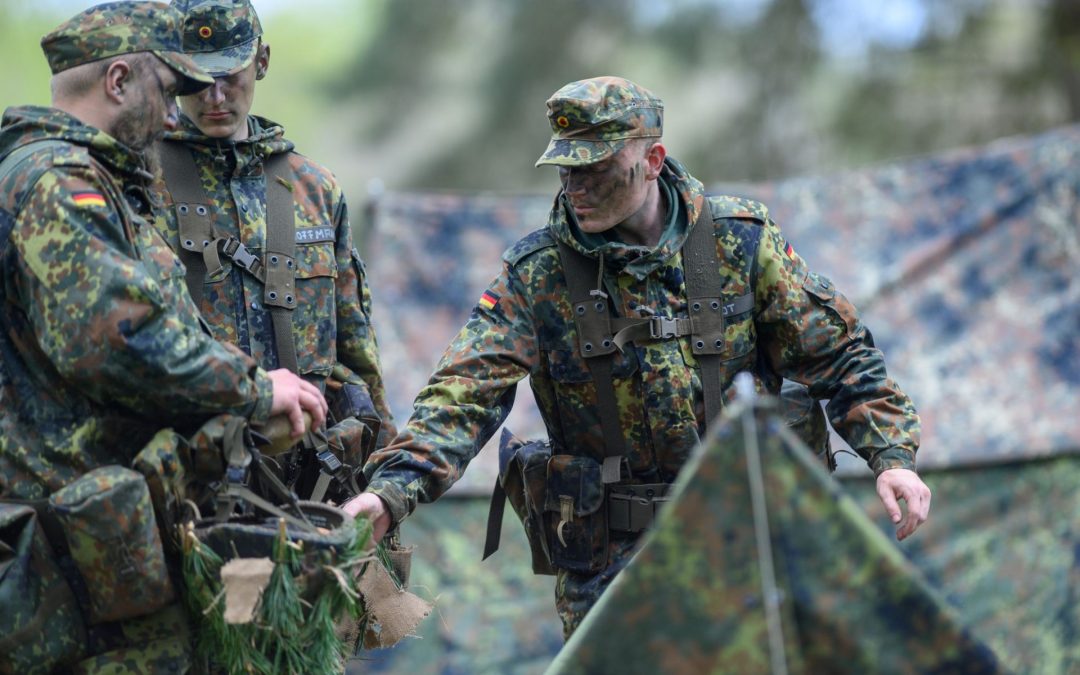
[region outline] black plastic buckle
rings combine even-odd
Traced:
[[[331,475],[335,475],[342,468],[343,464],[331,450],[327,449],[317,453],[316,458],[322,470]]]
[[[223,252],[226,253],[235,264],[249,272],[255,274],[257,267],[261,265],[261,260],[247,248],[237,239],[230,237],[223,247]]]

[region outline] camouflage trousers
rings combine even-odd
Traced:
[[[585,574],[559,569],[556,576],[556,608],[563,625],[564,640],[568,640],[574,631],[579,627],[585,616],[618,573],[622,571],[632,558],[641,536],[618,537],[613,535],[608,543],[609,565],[597,574]]]

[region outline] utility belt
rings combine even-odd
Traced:
[[[498,549],[505,501],[509,501],[522,523],[530,546],[534,574],[553,574],[560,569],[581,573],[597,573],[608,566],[608,543],[613,538],[636,537],[652,526],[657,514],[669,497],[672,485],[662,483],[640,484],[603,483],[602,463],[590,457],[552,453],[550,443],[545,441],[523,442],[504,430],[500,445],[500,474],[492,496],[484,555],[485,559]]]

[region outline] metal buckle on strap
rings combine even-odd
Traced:
[[[672,338],[677,336],[677,323],[676,319],[665,317],[654,316],[649,319],[650,338],[655,339],[665,339]]]

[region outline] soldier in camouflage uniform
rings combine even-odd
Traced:
[[[183,0],[172,4],[184,11],[183,50],[215,79],[213,85],[199,93],[180,97],[181,114],[178,129],[168,132],[160,147],[164,174],[154,185],[165,207],[158,226],[189,268],[189,284],[201,312],[217,338],[237,345],[264,367],[295,367],[301,376],[325,389],[333,369],[335,379],[358,385],[379,419],[384,439],[395,434],[384,388],[375,334],[371,322],[371,298],[362,261],[354,244],[344,193],[329,170],[296,152],[278,124],[250,113],[256,82],[266,77],[271,49],[263,40],[259,18],[248,0]],[[266,281],[256,273],[269,267],[273,238],[268,229],[283,225],[272,219],[268,196],[283,185],[291,192],[294,221],[295,250],[295,303],[285,308],[291,315],[291,334],[276,339]],[[190,175],[197,175],[199,198],[209,206],[207,216],[212,233],[208,238],[185,235],[178,209],[188,209],[177,186]],[[273,163],[282,160],[279,174],[271,176]],[[215,257],[210,265],[202,262],[211,249]],[[354,454],[356,466],[363,461]]]
[[[510,411],[516,383],[528,376],[549,435],[551,457],[538,467],[539,489],[525,478],[555,573],[557,605],[567,637],[629,558],[656,505],[705,432],[710,386],[730,400],[736,373],[749,370],[759,390],[778,395],[783,377],[807,385],[813,399],[827,399],[831,424],[877,474],[877,490],[902,539],[912,534],[928,515],[930,493],[914,470],[920,423],[911,401],[887,375],[883,359],[849,301],[825,278],[809,270],[759,203],[734,197],[706,197],[702,186],[661,145],[663,103],[646,90],[622,78],[602,77],[569,83],[546,101],[553,140],[537,163],[557,165],[562,183],[546,227],[522,239],[504,254],[504,265],[443,357],[428,385],[417,396],[412,417],[395,441],[368,461],[369,491],[346,505],[347,512],[368,514],[379,528],[402,521],[416,506],[442,496]],[[592,263],[585,301],[574,298],[570,261],[575,255]],[[712,301],[688,299],[688,279],[705,275],[721,288]],[[595,341],[586,333],[589,316],[609,314],[618,332]],[[592,351],[609,352],[610,375],[599,376]],[[629,503],[644,505],[644,514],[624,516],[617,527],[616,511]],[[709,252],[714,236],[716,260],[686,259],[685,251]],[[708,227],[700,249],[682,247]],[[697,337],[700,326],[719,329],[707,342]],[[615,414],[605,415],[605,378]],[[904,515],[896,500],[907,501]]]
[[[193,94],[213,80],[180,51],[180,14],[161,2],[112,2],[82,12],[41,39],[52,73],[53,107],[17,107],[6,110],[0,130],[0,348],[0,507],[22,501],[36,507],[87,473],[113,464],[128,468],[136,454],[163,427],[188,435],[212,417],[228,413],[261,423],[274,414],[289,415],[295,436],[302,434],[304,411],[321,423],[327,408],[318,388],[285,370],[266,372],[240,350],[214,340],[202,328],[184,285],[182,266],[150,221],[149,174],[143,153],[167,127],[175,127],[175,94]],[[84,643],[67,653],[88,658],[79,668],[120,667],[127,672],[149,672],[187,663],[185,618],[175,601],[159,611],[127,621],[94,621]],[[78,640],[78,635],[52,635],[50,640]],[[129,517],[123,511],[112,516],[118,523]],[[18,608],[6,607],[8,619]]]

